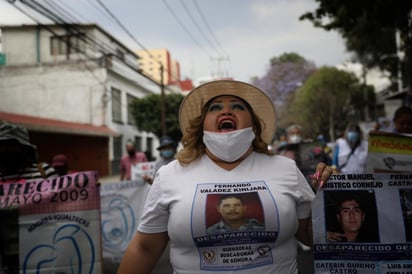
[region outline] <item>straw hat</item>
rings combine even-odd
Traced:
[[[268,144],[272,142],[275,129],[276,114],[274,106],[270,98],[262,91],[256,87],[247,83],[233,80],[218,80],[205,83],[195,88],[185,97],[180,106],[179,115],[179,124],[183,133],[189,125],[190,120],[201,115],[202,108],[210,100],[218,96],[225,95],[231,95],[239,97],[248,103],[260,120],[262,130],[261,137],[264,142]]]

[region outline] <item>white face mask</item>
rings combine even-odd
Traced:
[[[290,143],[295,144],[297,144],[301,142],[301,136],[296,134],[292,135],[290,137]]]
[[[203,141],[207,148],[212,154],[218,158],[227,162],[233,162],[240,158],[244,154],[246,153],[255,137],[252,127],[250,127],[243,129],[229,132],[221,133],[208,131],[204,131]]]

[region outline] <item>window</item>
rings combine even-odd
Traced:
[[[122,122],[121,111],[121,91],[117,89],[112,87],[111,91],[112,105],[112,121],[115,122],[121,123]]]
[[[152,152],[153,153],[152,149],[153,145],[153,138],[149,137],[147,137],[146,142],[146,149],[147,155],[149,159],[147,160],[152,161],[154,160],[152,154],[153,156]]]
[[[113,137],[113,156],[115,160],[120,159],[121,159],[122,155],[122,138],[121,136],[119,137]]]
[[[127,94],[127,107],[128,105],[127,120],[128,124],[132,125],[136,125],[135,120],[133,113],[133,103],[137,98],[129,94]]]
[[[139,136],[135,136],[135,147],[137,151],[142,151],[142,138]]]
[[[119,49],[116,49],[116,57],[119,57],[117,58],[123,61],[125,60],[125,56],[124,52]]]
[[[84,43],[85,35],[83,34],[78,34],[74,35],[57,35],[50,37],[50,54],[53,55],[65,55],[74,53],[85,52],[85,41]]]

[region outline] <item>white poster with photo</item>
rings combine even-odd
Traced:
[[[374,131],[369,133],[368,144],[367,168],[366,172],[371,173],[384,173],[382,172],[391,173],[412,173],[412,135],[396,134]]]
[[[372,174],[343,174],[333,175],[325,185],[318,193],[312,205],[314,244],[314,263],[316,273],[365,273],[369,274],[412,273],[412,174],[400,173],[376,173]]]
[[[137,165],[132,165],[131,170],[131,180],[135,181],[142,180],[146,176],[152,178],[154,177],[154,173],[156,161],[149,161],[151,162],[146,162],[135,164]]]

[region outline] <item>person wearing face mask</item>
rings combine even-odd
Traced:
[[[126,148],[127,154],[122,157],[120,164],[120,179],[121,181],[126,180],[131,180],[131,169],[132,165],[136,165],[137,163],[146,162],[148,161],[146,156],[145,153],[141,152],[136,152],[135,148],[135,144],[131,141],[129,139],[126,144]]]
[[[161,157],[161,159],[155,163],[154,171],[153,174],[156,174],[160,167],[169,163],[175,159],[175,157],[177,146],[176,142],[170,137],[168,136],[162,136],[159,141],[159,145],[157,148]],[[153,182],[153,178],[146,176],[145,175],[144,180],[150,184]]]
[[[294,160],[299,168],[301,167],[300,152],[300,143],[302,142],[301,133],[301,128],[300,126],[296,124],[292,124],[286,129],[287,137],[287,141],[286,145],[279,147],[278,152],[279,154],[291,159]]]
[[[312,243],[311,220],[311,202],[314,197],[314,190],[319,189],[332,173],[332,169],[323,163],[319,163],[313,181],[309,184],[294,162],[286,157],[275,155],[268,149],[268,145],[273,139],[276,119],[274,106],[270,98],[261,90],[247,83],[231,80],[218,80],[205,83],[195,88],[184,99],[179,110],[179,122],[183,135],[181,140],[183,147],[176,156],[176,160],[159,169],[146,199],[144,208],[136,233],[125,252],[117,273],[150,273],[164,249],[170,241],[170,258],[174,273],[250,273],[256,271],[262,274],[269,273],[297,273],[296,244],[297,239],[309,245]],[[264,229],[255,232],[251,226],[238,233],[219,231],[208,234],[209,214],[216,210],[216,197],[224,194],[254,195],[253,204],[248,204],[251,212],[263,212],[262,221]]]
[[[345,131],[344,137],[336,139],[336,142],[333,153],[333,157],[332,166],[340,173],[364,173],[366,168],[366,163],[368,151],[368,142],[365,140],[363,140],[363,133],[358,124],[349,124]]]
[[[175,159],[176,150],[177,146],[176,143],[171,137],[167,136],[164,136],[160,138],[159,145],[157,149],[159,152],[161,157],[160,161],[156,162],[154,173],[158,172],[157,171],[160,167],[169,163]]]
[[[298,144],[302,142],[301,133],[301,126],[297,125],[298,124],[293,124],[287,128],[288,139],[288,143],[293,144]]]

